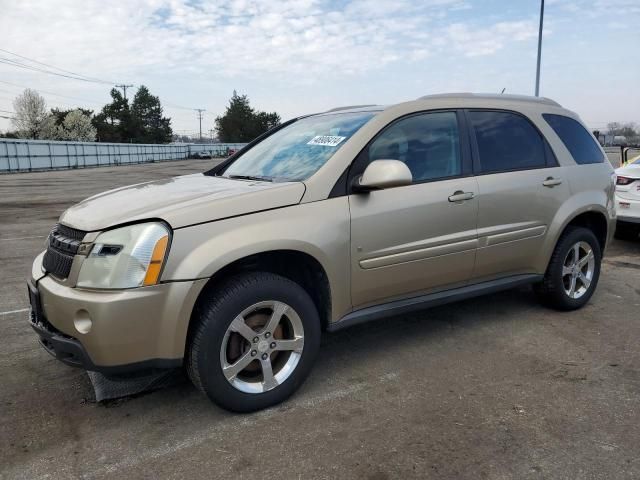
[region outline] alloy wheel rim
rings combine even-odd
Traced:
[[[300,317],[292,307],[281,301],[263,301],[252,305],[241,312],[230,324],[223,339],[220,352],[220,363],[223,375],[234,388],[245,393],[258,394],[272,390],[287,380],[292,374],[299,363],[304,346],[304,329]]]
[[[569,298],[576,299],[580,298],[588,291],[593,279],[595,268],[595,258],[592,247],[583,240],[574,244],[568,251],[563,263],[562,274],[562,280],[565,292]]]

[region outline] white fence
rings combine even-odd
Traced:
[[[215,157],[224,157],[228,155],[230,150],[238,150],[247,144],[138,144],[116,143],[82,142],[66,142],[0,138],[0,173],[60,169],[70,169],[90,167],[141,163],[185,159],[193,156],[200,152],[204,152]]]

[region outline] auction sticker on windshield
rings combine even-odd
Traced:
[[[341,136],[335,136],[325,135],[323,136],[316,136],[307,143],[309,145],[317,145],[328,146],[333,147],[339,145],[347,137]]]

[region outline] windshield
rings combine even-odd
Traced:
[[[268,180],[299,181],[307,179],[326,163],[345,142],[370,119],[374,116],[376,112],[359,112],[311,116],[299,120],[267,137],[243,154],[224,171],[223,175],[227,177],[242,177],[259,178]]]

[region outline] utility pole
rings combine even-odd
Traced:
[[[537,98],[539,95],[540,75],[541,59],[542,37],[543,29],[544,7],[544,0],[541,0],[540,15],[539,30],[538,41],[537,64],[536,76],[535,95]]]
[[[202,124],[203,112],[207,111],[205,110],[207,109],[194,109],[197,113],[198,111],[199,127],[199,141],[202,142]]]
[[[126,92],[127,88],[131,88],[135,85],[127,84],[121,84],[119,85],[115,85],[116,88],[121,88],[123,91],[123,95],[125,100],[127,99]]]
[[[214,129],[210,129],[209,131],[210,135],[211,143],[213,143],[214,137]]]

